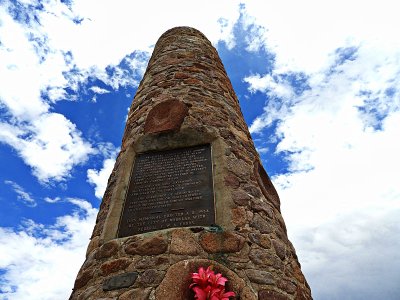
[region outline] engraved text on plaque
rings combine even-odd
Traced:
[[[126,197],[118,231],[118,238],[167,228],[193,226],[209,226],[215,222],[211,153],[211,145],[197,146],[171,150],[138,154],[136,158],[130,181],[128,192]]]

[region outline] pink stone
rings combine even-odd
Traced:
[[[189,78],[189,75],[187,73],[177,72],[175,74],[175,78],[178,79],[185,79]]]
[[[202,234],[200,239],[200,243],[204,250],[209,253],[219,253],[217,252],[231,253],[240,251],[243,248],[245,240],[242,236],[229,232],[215,233],[207,232]]]
[[[272,240],[273,244],[276,254],[282,259],[280,260],[284,260],[286,256],[286,249],[285,244],[277,240]]]
[[[103,275],[107,275],[127,268],[131,262],[129,259],[122,258],[121,259],[117,259],[110,261],[106,262],[100,266],[102,267],[100,268]]]
[[[294,294],[296,291],[296,285],[290,281],[282,279],[280,281],[279,279],[277,286],[281,289],[285,291],[290,294]]]
[[[165,273],[164,271],[158,271],[153,269],[149,269],[142,273],[137,282],[141,286],[152,286],[157,285],[161,282],[164,277]]]
[[[255,214],[254,215],[253,220],[251,224],[251,226],[255,228],[261,232],[262,233],[271,233],[273,232],[273,228],[270,224],[269,222],[268,222],[257,213]]]
[[[178,254],[183,255],[197,255],[199,251],[199,246],[195,238],[193,233],[185,229],[178,229],[174,231],[173,230],[171,241],[170,253]]]
[[[156,105],[149,113],[146,119],[144,127],[144,133],[155,133],[169,131],[175,131],[179,130],[182,123],[184,119],[188,113],[188,107],[182,102],[173,98],[172,100],[167,100]]]
[[[249,194],[241,190],[237,190],[232,192],[232,199],[235,203],[236,204],[240,206],[247,206],[251,197]]]
[[[100,247],[100,249],[96,252],[95,257],[96,259],[100,259],[109,257],[115,254],[118,250],[119,245],[117,241],[114,240],[106,243]]]
[[[81,273],[76,280],[74,286],[74,290],[79,289],[83,287],[92,279],[94,275],[94,270],[92,269],[88,269],[90,270],[86,270]]]
[[[238,178],[232,173],[229,173],[225,178],[224,183],[225,181],[225,185],[236,189],[237,188],[240,186],[240,182]]]
[[[150,237],[143,240],[134,240],[128,243],[125,247],[125,252],[128,254],[151,255],[157,255],[166,252],[168,245],[165,239],[161,236],[153,236],[155,237]]]
[[[238,208],[234,208],[231,210],[232,214],[232,223],[236,226],[244,226],[247,222],[247,215],[246,211],[244,207],[236,207]]]

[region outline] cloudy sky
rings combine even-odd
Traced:
[[[199,29],[210,39],[220,54],[240,101],[244,115],[264,164],[281,197],[283,217],[315,299],[400,299],[400,39],[397,1],[307,1],[176,1],[56,0],[38,1],[0,1],[0,299],[67,299],[84,255],[105,186],[121,142],[126,115],[155,43],[160,35],[172,26],[187,25]]]

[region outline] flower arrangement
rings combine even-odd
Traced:
[[[223,277],[221,273],[215,274],[210,265],[206,270],[202,267],[199,268],[198,273],[192,273],[192,279],[193,283],[188,287],[193,290],[195,294],[195,299],[200,300],[229,300],[229,297],[234,297],[236,293],[232,292],[225,292],[225,285],[227,278]]]

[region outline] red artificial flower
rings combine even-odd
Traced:
[[[195,286],[192,288],[195,293],[195,299],[200,300],[207,300],[209,296],[209,291],[205,289],[204,290],[201,288],[197,286]]]
[[[225,286],[225,282],[228,280],[224,277],[223,277],[221,273],[217,273],[217,274],[212,273],[209,277],[208,282],[212,284],[211,285],[215,287],[220,286]]]
[[[208,282],[209,279],[211,274],[215,274],[214,273],[209,266],[205,271],[203,267],[200,267],[198,271],[198,273],[194,273],[192,274],[192,278],[194,283],[190,286],[197,284],[203,287],[207,286]]]
[[[229,297],[234,297],[235,295],[235,293],[231,291],[229,292],[225,292],[225,290],[223,289],[221,290],[220,290],[212,296],[214,297],[210,299],[213,300],[229,300]]]
[[[193,283],[189,287],[194,291],[196,300],[229,300],[229,297],[234,297],[236,293],[232,292],[225,292],[225,285],[227,278],[223,277],[221,273],[215,274],[209,266],[205,271],[203,267],[199,267],[198,273],[192,273],[192,277]]]

